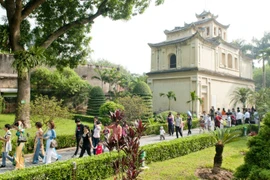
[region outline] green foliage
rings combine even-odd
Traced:
[[[110,112],[115,112],[117,110],[123,111],[125,110],[124,106],[123,106],[120,104],[118,104],[112,101],[108,101],[106,102],[101,106],[99,110],[99,114],[102,118],[101,122],[103,123],[101,124],[110,124],[111,120],[109,116],[110,114]]]
[[[168,111],[169,110],[171,110],[171,100],[177,101],[176,100],[176,96],[174,92],[172,91],[168,91],[168,93],[167,94],[163,93],[158,94],[160,95],[160,97],[168,96],[167,97],[169,101]]]
[[[105,96],[102,89],[98,86],[94,86],[96,87],[93,87],[91,91],[90,91],[88,103],[87,113],[88,115],[97,116],[99,115],[99,110],[102,104],[105,103]]]
[[[245,107],[246,109],[247,104],[252,100],[252,94],[253,94],[251,89],[247,88],[243,88],[239,87],[237,88],[232,92],[230,96],[231,96],[231,101],[229,102],[233,104],[233,108],[234,106],[235,108],[238,103],[242,103],[244,109]]]
[[[211,133],[217,144],[218,143],[224,145],[230,142],[232,142],[238,140],[239,138],[242,134],[243,133],[239,130],[233,130],[229,128],[224,128],[222,129],[218,128],[214,131],[211,131]]]
[[[152,93],[149,87],[145,82],[141,81],[137,83],[134,88],[132,93],[134,94],[132,95],[136,95],[142,98],[144,103],[147,107],[147,111],[145,117],[142,119],[147,119],[153,116],[152,107]]]
[[[44,63],[45,63],[45,58],[43,54],[44,52],[44,48],[38,47],[32,47],[27,51],[23,50],[19,51],[16,51],[14,55],[15,60],[13,61],[12,66],[18,71],[18,75],[20,75],[20,77],[25,77],[29,70],[35,67]]]
[[[115,160],[119,158],[116,153],[105,153],[98,156],[92,156],[83,158],[75,159],[71,159],[66,161],[58,162],[44,166],[40,166],[23,169],[19,171],[9,172],[1,174],[1,179],[21,179],[28,180],[37,179],[41,180],[50,179],[72,179],[72,173],[75,173],[77,179],[105,179],[113,175],[114,171],[112,164]],[[214,140],[208,135],[199,135],[196,136],[180,139],[173,140],[169,142],[165,142],[143,146],[142,150],[146,151],[146,163],[161,161],[178,157],[194,152],[201,150],[214,145]],[[74,171],[72,162],[75,162],[77,167]],[[70,137],[71,141],[73,139]]]
[[[49,98],[48,96],[44,96],[40,95],[42,96],[37,96],[34,101],[31,101],[30,106],[31,119],[34,123],[39,121],[40,122],[41,122],[46,125],[49,120],[53,120],[58,117],[67,118],[71,117],[71,115],[66,107],[63,107],[62,103],[64,102],[62,100],[58,101],[55,97]]]
[[[192,112],[192,116],[194,113],[193,109],[194,107],[194,103],[198,101],[199,101],[200,104],[204,103],[203,102],[203,100],[197,96],[196,92],[195,91],[191,91],[193,92],[190,92],[190,100],[185,103],[191,103],[192,110],[191,114]]]
[[[141,97],[137,96],[125,96],[127,97],[118,98],[117,101],[118,103],[123,105],[125,110],[124,111],[124,119],[127,121],[133,121],[136,119],[141,119],[145,117],[147,112],[147,107],[144,103],[143,99]]]
[[[262,87],[263,77],[262,79],[263,75],[263,71],[262,68],[254,68],[253,71],[253,78],[255,85],[256,92],[257,91],[259,91]],[[270,67],[267,63],[267,65],[265,65],[266,79],[266,88],[269,88],[270,86]]]
[[[265,180],[270,178],[270,146],[269,136],[270,128],[270,113],[267,113],[264,119],[264,125],[260,130],[259,134],[249,139],[248,144],[249,150],[246,154],[245,159],[245,163],[238,168],[234,176],[240,179],[249,179],[260,180],[265,179]]]
[[[36,68],[31,74],[31,79],[32,99],[37,95],[47,95],[50,97],[55,96],[58,100],[63,99],[63,103],[70,108],[78,108],[82,106],[86,106],[89,94],[91,87],[87,81],[81,79],[75,71],[69,68],[65,68],[62,70],[56,70],[52,71],[44,67]]]
[[[0,94],[0,114],[3,112],[4,108],[4,99]]]

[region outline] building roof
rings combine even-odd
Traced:
[[[167,34],[173,33],[186,30],[196,26],[199,25],[204,24],[208,22],[213,21],[218,25],[226,29],[231,25],[224,25],[220,23],[216,20],[216,17],[211,17],[213,18],[209,18],[205,19],[190,23],[190,24],[185,23],[183,27],[176,27],[172,30],[165,30],[164,33]]]
[[[217,46],[217,45],[222,44],[224,44],[232,48],[236,49],[240,49],[240,48],[231,43],[229,43],[225,41],[219,36],[216,37],[208,38],[205,39],[205,40]]]
[[[245,78],[237,76],[232,75],[230,74],[224,73],[213,71],[207,69],[195,67],[187,67],[179,69],[174,69],[160,70],[146,73],[146,75],[163,74],[171,73],[182,72],[189,72],[195,71],[193,72],[198,72],[215,76],[224,77],[232,78],[244,81],[253,82],[255,82],[251,79]]]
[[[220,44],[217,40],[207,39],[203,38],[197,30],[193,35],[178,39],[169,41],[165,41],[158,43],[149,43],[147,44],[151,47],[160,47],[168,45],[172,45],[187,41],[187,40],[191,40],[193,38],[199,38],[200,40],[213,46],[216,46]]]
[[[200,14],[195,14],[197,18],[201,18],[207,16],[207,15],[211,15],[212,17],[216,18],[219,16],[215,16],[209,11],[205,11],[205,10]]]
[[[196,35],[196,33],[193,35],[189,36],[175,40],[161,42],[159,43],[149,43],[147,44],[151,47],[160,47],[162,46],[175,44],[183,42],[189,39],[190,39]]]

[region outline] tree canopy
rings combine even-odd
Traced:
[[[1,50],[7,50],[19,55],[15,57],[15,64],[19,64],[21,68],[17,69],[18,75],[18,98],[17,96],[18,106],[21,102],[30,103],[30,78],[29,73],[31,69],[41,63],[32,58],[39,54],[33,50],[30,54],[28,49],[36,49],[39,53],[41,48],[45,54],[46,60],[42,62],[48,65],[53,65],[62,68],[67,66],[74,67],[84,61],[84,57],[90,52],[87,48],[90,38],[87,34],[91,31],[91,26],[96,18],[100,16],[108,17],[114,20],[124,19],[128,21],[133,15],[143,13],[149,5],[151,1],[147,0],[91,0],[84,1],[78,0],[11,0],[0,0],[0,6],[4,9],[6,13],[4,17],[5,21],[1,22],[0,35]],[[28,122],[30,117],[29,111],[21,112],[17,110],[16,119],[22,119]],[[156,5],[162,4],[164,0],[155,0]]]

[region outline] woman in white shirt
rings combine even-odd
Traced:
[[[11,126],[10,124],[6,124],[4,128],[4,129],[6,132],[5,136],[4,137],[0,137],[0,140],[4,142],[4,144],[2,148],[2,166],[1,164],[0,168],[2,168],[6,167],[6,159],[8,159],[12,162],[15,160],[11,157],[10,157],[8,153],[12,150],[11,137],[11,131],[10,133]]]
[[[97,121],[95,127],[93,135],[93,140],[92,144],[93,142],[93,148],[94,146],[95,148],[98,144],[100,140],[101,125],[100,127],[101,124],[100,121]],[[96,149],[94,148],[93,151],[94,156],[96,153]]]

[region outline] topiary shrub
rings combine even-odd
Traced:
[[[101,106],[99,110],[99,114],[102,118],[101,122],[103,123],[101,124],[108,124],[112,121],[111,120],[109,116],[111,111],[112,112],[116,112],[114,111],[119,110],[123,111],[125,107],[120,104],[118,104],[112,101],[107,101],[109,102],[106,102]]]
[[[270,140],[269,142],[270,136],[270,113],[267,113],[265,118],[264,119],[264,126],[262,126],[260,130],[258,135],[256,136],[251,137],[248,142],[249,151],[246,154],[245,159],[245,163],[237,168],[236,173],[233,175],[238,179],[246,179],[259,180],[263,180],[270,179]]]
[[[143,100],[144,104],[146,105],[147,109],[145,116],[143,119],[144,120],[145,120],[153,116],[153,112],[152,108],[153,110],[152,101],[152,93],[149,87],[146,83],[141,81],[142,82],[138,82],[135,86],[132,93],[134,94],[132,95],[135,95],[140,96]]]
[[[96,87],[93,87],[91,91],[90,91],[87,110],[87,115],[89,115],[98,116],[99,114],[99,110],[101,106],[101,105],[105,103],[105,96],[102,89],[98,86],[94,86]]]

